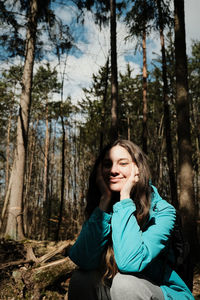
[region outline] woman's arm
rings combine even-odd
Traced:
[[[69,252],[69,256],[75,264],[84,269],[89,270],[97,268],[99,264],[101,257],[106,245],[111,229],[111,215],[102,211],[97,207],[92,214],[89,219],[85,222],[83,226],[80,234],[76,242],[71,248]]]
[[[115,204],[112,220],[112,238],[116,262],[119,269],[123,272],[140,272],[164,249],[174,225],[176,214],[174,207],[164,200],[157,194],[153,193],[156,198],[156,205],[151,216],[151,221],[148,228],[143,232],[141,231],[134,214],[136,209],[134,202],[130,199],[125,199]]]

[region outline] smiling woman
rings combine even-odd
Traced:
[[[122,189],[124,185],[128,179],[131,175],[134,177],[138,176],[138,169],[136,165],[133,161],[131,156],[127,151],[126,149],[121,146],[117,145],[116,145],[107,152],[102,164],[102,175],[105,182],[111,191],[121,192]]]
[[[119,300],[123,299],[130,300],[136,299],[151,300],[175,299],[179,300],[194,299],[189,289],[178,275],[166,262],[174,257],[172,251],[168,251],[170,236],[177,216],[174,207],[161,198],[156,188],[150,184],[150,174],[146,157],[140,148],[132,142],[125,140],[118,140],[104,148],[97,161],[90,176],[86,212],[87,220],[84,224],[77,240],[70,250],[69,257],[80,267],[72,276],[69,287],[68,300],[83,299],[92,300]]]

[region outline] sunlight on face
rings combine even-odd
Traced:
[[[120,192],[125,183],[130,176],[131,175],[132,167],[132,162],[133,164],[132,158],[128,151],[123,147],[118,145],[116,145],[109,150],[105,156],[102,163],[102,171],[103,177],[107,185],[111,191]]]

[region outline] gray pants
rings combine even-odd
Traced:
[[[117,273],[113,280],[111,287],[103,285],[99,273],[96,271],[84,271],[76,270],[73,275],[70,282],[68,294],[68,300],[123,300],[164,300],[164,296],[160,287],[143,278],[137,277],[133,275]]]

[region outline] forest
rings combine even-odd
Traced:
[[[99,153],[107,143],[118,138],[131,140],[140,146],[147,155],[153,184],[158,188],[160,194],[180,212],[185,236],[189,242],[194,266],[194,275],[195,279],[194,290],[195,300],[200,298],[199,262],[200,222],[200,46],[200,40],[193,40],[189,54],[187,52],[184,0],[66,0],[0,0],[0,62],[0,128],[1,132],[0,155],[0,274],[2,278],[0,299],[32,299],[33,294],[35,299],[64,299],[63,291],[54,291],[54,296],[47,293],[47,287],[68,279],[74,267],[69,260],[63,259],[61,252],[76,239],[84,221],[84,213],[89,176],[93,165]],[[104,62],[92,76],[89,86],[81,86],[82,92],[81,97],[75,96],[64,88],[70,79],[68,72],[68,60],[71,55],[80,56],[82,51],[76,47],[83,30],[89,12],[100,33],[106,27],[109,33],[109,47],[104,49]],[[32,269],[41,268],[48,260],[51,267],[53,258],[63,262],[63,269],[59,266],[61,273],[51,274],[53,279],[42,285],[33,284]],[[133,43],[132,54],[136,61],[139,53],[142,61],[138,72],[132,58],[126,60],[126,67],[120,70],[118,47],[119,37],[124,44]],[[154,56],[153,61],[149,61],[149,38],[151,34],[156,34],[160,49]],[[122,37],[117,34],[117,27],[120,21],[126,29],[127,35]],[[63,18],[62,11],[73,11],[71,19]],[[84,70],[80,69],[79,77],[84,76]],[[9,286],[9,293],[2,287]],[[25,275],[25,267],[30,276]]]

